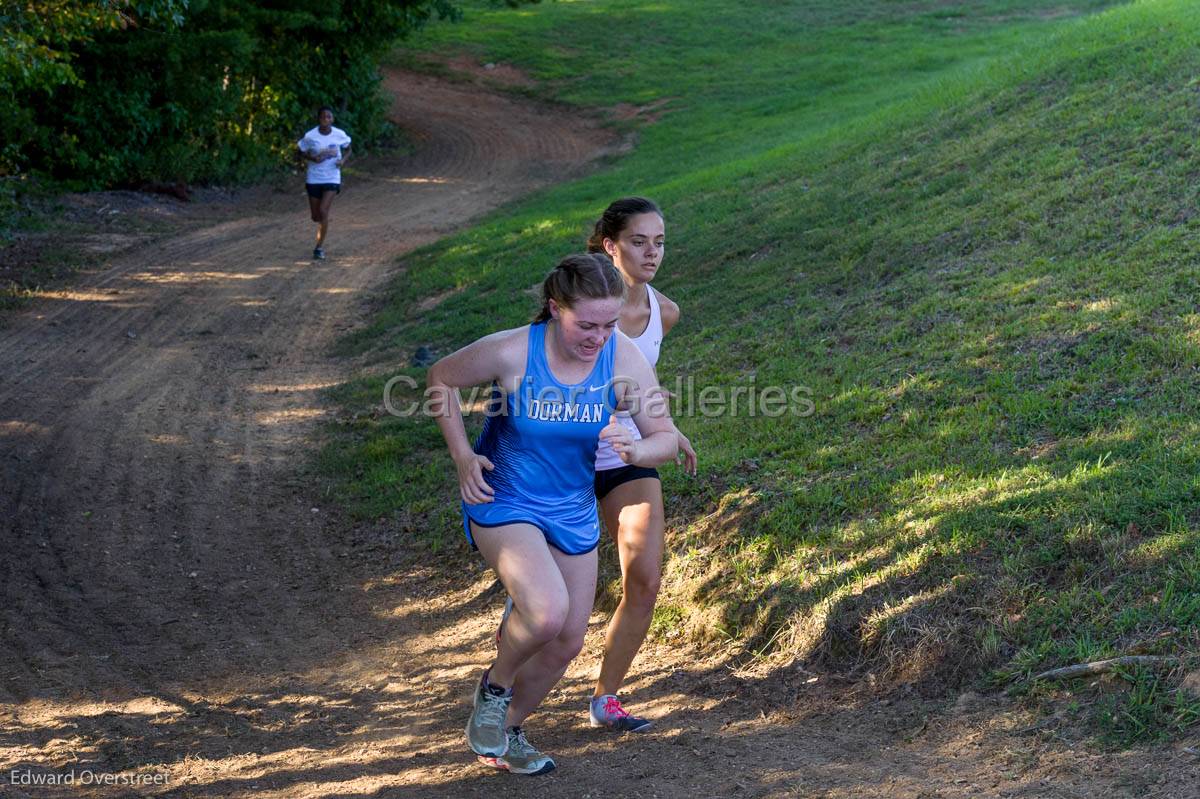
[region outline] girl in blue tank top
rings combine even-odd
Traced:
[[[467,536],[497,574],[514,603],[495,659],[476,685],[473,710],[466,726],[467,744],[486,764],[522,774],[541,774],[554,768],[554,761],[531,745],[521,725],[548,693],[581,648],[595,593],[598,531],[593,487],[595,452],[600,441],[606,441],[624,462],[648,468],[674,458],[677,438],[652,369],[635,345],[615,330],[626,286],[606,255],[590,254],[566,257],[544,280],[542,311],[532,325],[489,335],[442,359],[429,370],[426,384],[457,471]],[[456,389],[492,383],[493,400],[483,432],[473,449],[467,439]],[[642,438],[636,440],[611,412],[616,405],[628,406]]]
[[[551,546],[568,555],[584,554],[595,548],[599,539],[594,482],[595,445],[616,408],[612,379],[616,338],[610,336],[596,360],[594,369],[581,383],[570,385],[560,382],[548,367],[545,351],[546,321],[529,326],[525,373],[517,391],[504,393],[495,388],[490,412],[473,451],[495,464],[487,479],[494,492],[492,503],[473,505],[463,502],[464,524],[468,541],[474,545],[470,523],[489,528],[522,521],[540,529]]]

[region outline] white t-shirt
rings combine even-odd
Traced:
[[[312,161],[308,162],[306,182],[310,184],[341,184],[341,173],[336,161],[342,157],[343,148],[351,144],[351,139],[343,130],[332,126],[329,134],[321,134],[319,126],[309,130],[298,143],[299,149],[303,152],[315,155],[324,150],[335,151],[335,157],[318,162]]]

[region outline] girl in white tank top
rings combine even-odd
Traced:
[[[649,627],[658,590],[664,547],[665,514],[658,471],[625,465],[611,450],[601,447],[597,458],[596,491],[604,526],[615,541],[619,552],[624,593],[607,630],[602,665],[589,712],[591,726],[624,731],[641,731],[650,727],[651,721],[627,713],[617,695]],[[653,202],[633,196],[612,203],[597,222],[588,244],[589,251],[608,253],[619,270],[628,290],[618,327],[635,342],[653,368],[657,363],[663,338],[679,319],[679,306],[649,286],[662,263],[665,231],[662,213]],[[676,430],[680,461],[687,472],[695,474],[695,453],[686,437]]]

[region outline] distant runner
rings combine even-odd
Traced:
[[[426,377],[431,396],[440,401],[436,418],[457,468],[467,539],[494,569],[514,603],[496,659],[479,680],[466,733],[469,746],[486,764],[520,774],[543,774],[555,768],[554,760],[531,746],[521,726],[557,682],[582,647],[595,592],[599,531],[593,482],[597,443],[604,439],[624,462],[647,468],[668,461],[677,451],[676,437],[652,369],[634,344],[615,332],[626,287],[606,254],[587,254],[565,257],[543,282],[543,308],[532,324],[486,336],[435,363]],[[456,389],[490,383],[494,398],[482,432],[474,447],[468,443]],[[633,421],[644,437],[637,439],[614,416],[618,404],[630,404]],[[642,400],[658,396],[659,408]]]
[[[349,160],[351,138],[342,130],[333,126],[334,117],[333,110],[327,106],[322,106],[317,113],[318,126],[308,131],[298,143],[300,154],[307,162],[306,191],[308,195],[312,220],[319,225],[312,257],[316,260],[325,260],[324,244],[327,234],[330,211],[334,196],[341,191],[341,167]]]

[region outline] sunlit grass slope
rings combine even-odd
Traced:
[[[419,344],[444,353],[488,331],[525,322],[535,308],[530,289],[560,255],[580,248],[586,227],[610,199],[636,191],[658,199],[667,213],[668,255],[657,286],[682,305],[684,319],[666,342],[660,377],[723,387],[803,386],[811,391],[812,415],[768,418],[760,414],[682,415],[678,421],[702,454],[698,480],[667,469],[669,560],[654,635],[726,644],[743,656],[936,687],[977,680],[1008,687],[1045,668],[1131,653],[1188,656],[1200,649],[1200,250],[1197,178],[1200,9],[1190,3],[1001,2],[596,2],[549,3],[517,12],[476,9],[465,26],[434,28],[409,61],[452,50],[523,66],[556,99],[583,107],[657,104],[660,120],[637,127],[638,147],[591,178],[550,191],[409,259],[373,326],[344,345],[397,367],[342,388],[338,399],[357,415],[323,456],[344,500],[360,515],[393,519],[396,531],[462,557],[452,468],[432,420],[375,415],[387,374],[424,375],[401,366]],[[1125,739],[1161,736],[1196,722],[1200,706],[1172,689],[1178,676],[1130,674],[1137,690],[1093,703],[1107,733]]]

